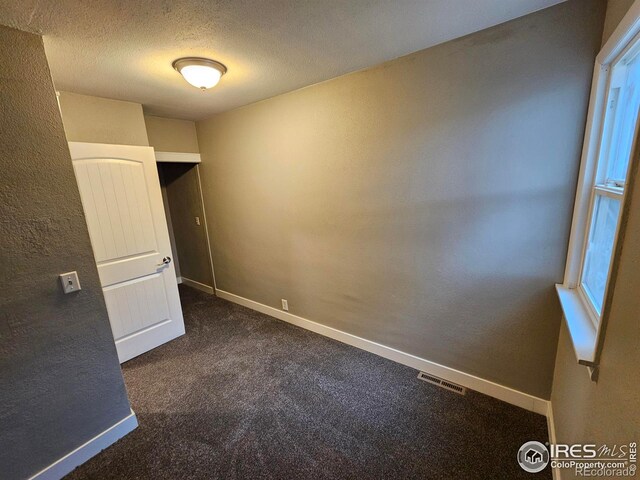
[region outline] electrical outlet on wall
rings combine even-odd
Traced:
[[[282,299],[282,308],[284,311],[288,311],[288,301],[286,299]]]
[[[201,222],[200,224],[200,220],[199,216],[196,216],[195,219],[195,224],[198,226],[200,226]]]

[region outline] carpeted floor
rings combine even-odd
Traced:
[[[180,289],[187,334],[122,366],[131,401],[141,426],[69,475],[68,479],[520,479],[551,479],[549,468],[535,476],[522,471],[516,461],[517,449],[527,440],[547,440],[546,418],[474,392],[461,396],[416,379],[417,371],[181,285]]]

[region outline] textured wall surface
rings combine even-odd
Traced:
[[[0,49],[1,80],[0,85],[0,257],[0,416],[0,475],[3,479],[25,479],[52,463],[128,415],[130,411],[68,150],[41,37],[0,26],[0,45],[12,47]],[[83,291],[68,295],[62,293],[57,274],[77,270]]]
[[[163,185],[166,190],[176,248],[179,261],[181,276],[213,287],[213,280],[210,266],[209,255],[200,190],[197,173],[197,167],[193,164],[171,163],[158,163]],[[195,220],[196,216],[200,217],[201,225],[196,225]]]
[[[150,146],[154,147],[155,151],[174,152],[199,153],[198,143],[194,121],[174,119],[145,115],[144,117]]]
[[[104,98],[95,97],[67,92],[60,92],[60,104],[67,141],[149,146],[142,108],[141,104]]]
[[[554,284],[562,279],[594,57],[600,46],[605,4],[597,0],[574,0],[484,31],[369,69],[216,116],[196,124],[202,157],[201,172],[218,288],[280,309],[280,298],[288,299],[291,313],[544,398],[550,395],[560,316]]]
[[[640,385],[638,381],[638,367],[640,363],[640,298],[638,294],[640,287],[640,178],[638,171],[640,160],[640,149],[634,155],[634,173],[630,179],[630,198],[624,213],[619,248],[613,262],[613,276],[615,284],[597,383],[590,381],[586,367],[578,365],[568,330],[563,322],[558,348],[553,386],[552,399],[557,441],[561,443],[575,443],[620,444],[640,440],[640,418],[637,413],[640,403]],[[606,24],[610,26],[604,31],[603,40],[606,41],[632,2],[626,2],[626,10],[621,0],[609,1]],[[573,473],[568,469],[562,471],[562,478],[573,478]]]

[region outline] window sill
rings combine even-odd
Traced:
[[[557,283],[556,288],[562,308],[565,321],[567,325],[578,362],[583,365],[595,367],[597,340],[597,331],[591,319],[588,309],[579,293],[576,289],[571,289]]]

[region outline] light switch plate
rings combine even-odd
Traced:
[[[69,272],[59,275],[60,279],[64,293],[66,294],[81,290],[80,281],[79,283],[78,275],[76,271],[71,271],[73,272]]]

